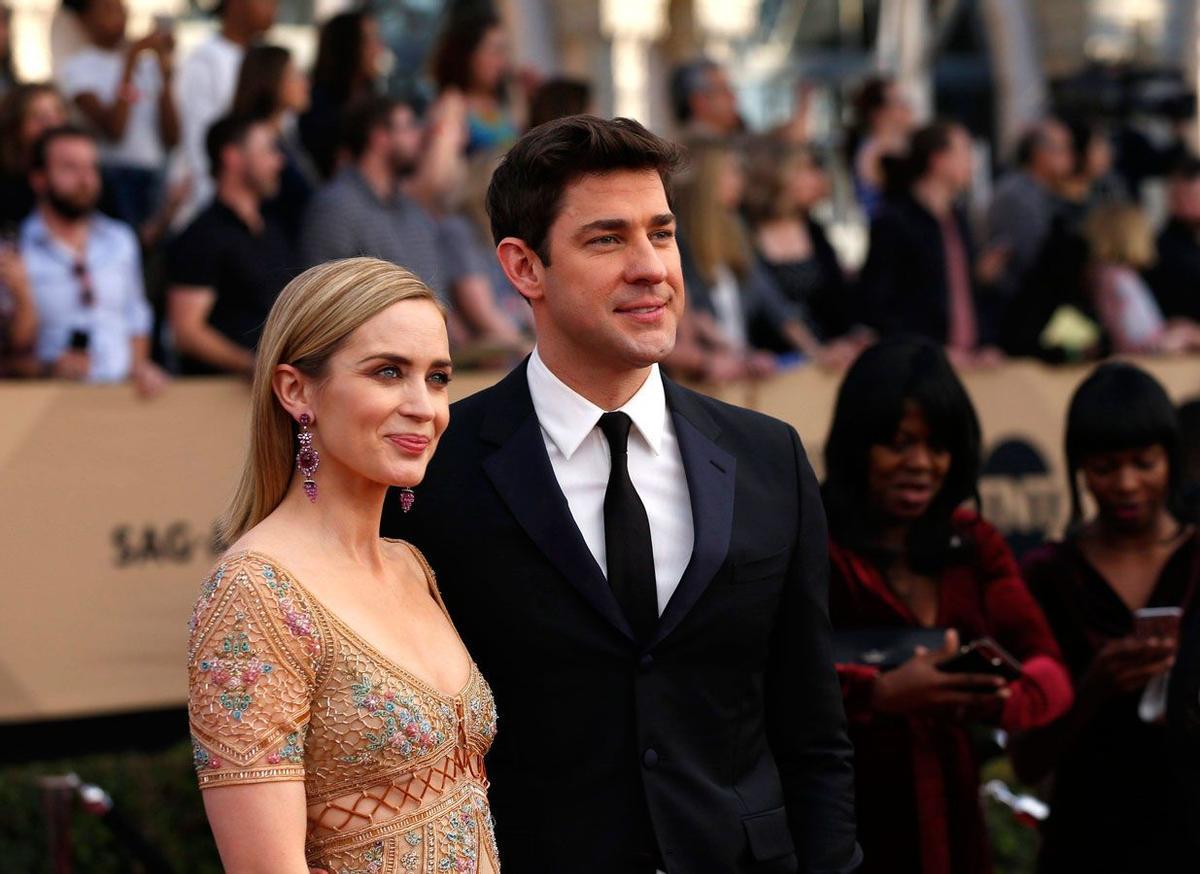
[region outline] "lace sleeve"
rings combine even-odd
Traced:
[[[222,562],[204,584],[190,623],[191,634],[188,653],[189,693],[189,720],[193,739],[194,761],[201,789],[219,785],[304,779],[304,739],[324,646],[310,603],[283,571],[264,558],[247,555]]]

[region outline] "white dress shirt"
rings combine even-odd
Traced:
[[[628,471],[646,510],[650,526],[660,615],[674,592],[690,560],[695,540],[688,484],[659,369],[655,364],[642,387],[619,410],[629,415],[633,424],[628,445]],[[556,478],[566,498],[575,523],[602,571],[607,575],[603,505],[611,468],[610,445],[596,424],[605,411],[571,389],[550,371],[535,348],[528,363],[527,377],[533,405]]]

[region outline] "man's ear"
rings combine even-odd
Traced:
[[[543,299],[545,291],[545,267],[540,256],[521,239],[514,237],[506,237],[497,245],[497,255],[499,262],[507,277],[517,291],[530,302]]]

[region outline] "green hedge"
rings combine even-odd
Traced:
[[[131,752],[47,761],[0,768],[0,856],[4,872],[49,873],[48,842],[37,777],[73,772],[111,793],[115,807],[183,874],[219,874],[221,869],[195,781],[190,743],[186,742],[157,753]],[[117,842],[104,823],[80,810],[72,818],[75,870],[84,874],[129,874],[143,870]]]
[[[204,815],[192,768],[190,744],[184,743],[161,752],[147,753],[131,752],[43,762],[0,769],[0,855],[4,871],[50,874],[47,843],[37,779],[41,775],[76,773],[85,781],[99,785],[111,794],[115,804],[169,860],[177,871],[192,874],[218,874],[221,869]],[[76,870],[88,874],[130,874],[139,870],[103,824],[87,813],[77,812],[72,820]],[[1036,832],[1015,822],[1007,810],[989,801],[986,809],[996,860],[996,874],[1031,874],[1035,868]],[[999,758],[985,766],[982,781],[998,778],[1019,790],[1007,761]]]

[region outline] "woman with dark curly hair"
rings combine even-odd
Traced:
[[[511,72],[508,41],[501,19],[489,10],[452,17],[440,37],[431,59],[431,76],[440,94],[450,91],[461,93],[466,100],[468,133],[466,147],[467,153],[504,151],[515,142],[521,124],[508,97],[508,87]]]

